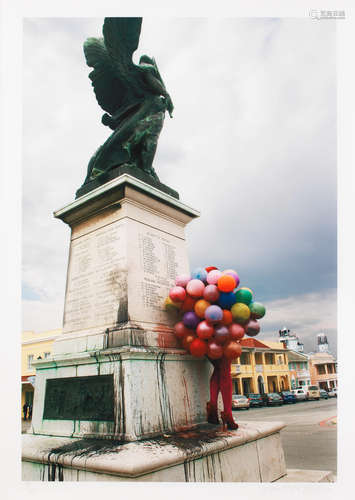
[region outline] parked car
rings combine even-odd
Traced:
[[[249,410],[250,404],[249,400],[246,396],[237,394],[233,394],[235,395],[232,395],[232,409],[238,409],[243,408],[247,410]]]
[[[260,407],[264,405],[263,400],[260,394],[252,393],[248,394],[247,393],[248,400],[249,398],[250,407]]]
[[[315,400],[319,400],[320,398],[320,390],[318,386],[314,385],[311,385],[307,387],[307,399],[309,400],[313,399]]]
[[[296,403],[296,396],[290,391],[281,391],[279,394],[283,400],[283,403]]]
[[[268,406],[277,405],[282,405],[283,403],[282,397],[279,394],[275,393],[268,393],[263,395],[264,404]]]
[[[328,392],[323,389],[320,389],[320,398],[323,399],[328,399],[329,397]]]
[[[333,388],[328,392],[328,396],[331,397],[337,397],[337,388]]]
[[[305,390],[303,389],[298,388],[290,391],[295,395],[297,401],[303,401],[307,400],[307,394]]]

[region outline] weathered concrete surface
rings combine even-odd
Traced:
[[[280,483],[300,483],[326,482],[331,483],[336,482],[336,476],[330,471],[313,470],[293,469],[287,469],[287,474],[275,482]]]
[[[286,469],[279,431],[285,426],[281,423],[266,423],[261,422],[252,424],[240,423],[240,428],[236,431],[223,432],[219,426],[201,426],[197,430],[164,435],[154,439],[126,443],[110,440],[95,440],[23,435],[23,480],[44,481],[101,481],[105,480],[124,481],[135,480],[139,481],[210,482],[273,482],[286,474]]]

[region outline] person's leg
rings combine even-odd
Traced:
[[[221,415],[224,425],[231,429],[238,429],[238,424],[234,421],[232,413],[232,389],[231,366],[231,361],[225,358],[222,358],[220,366],[220,388],[223,402],[224,410]]]
[[[218,398],[219,388],[219,360],[213,360],[209,359],[212,364],[213,364],[214,368],[210,381],[210,400],[207,404],[207,422],[214,424],[218,424],[217,402]]]

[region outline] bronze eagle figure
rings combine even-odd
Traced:
[[[102,123],[114,131],[92,157],[89,162],[84,185],[108,172],[116,166],[138,167],[154,179],[159,180],[152,165],[157,146],[158,138],[162,128],[166,110],[172,116],[173,104],[162,79],[154,59],[145,55],[141,56],[138,66],[132,62],[132,56],[138,47],[142,22],[142,18],[108,18],[103,21],[103,38],[88,38],[84,44],[84,53],[88,66],[94,68],[89,75],[98,103],[105,112],[102,118]]]

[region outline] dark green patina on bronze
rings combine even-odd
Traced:
[[[137,168],[145,173],[153,183],[160,184],[158,177],[152,165],[157,146],[158,138],[162,128],[166,110],[172,117],[173,105],[160,74],[154,58],[143,55],[137,65],[132,62],[132,55],[138,47],[142,18],[105,18],[103,28],[103,38],[88,38],[84,44],[84,51],[87,64],[94,69],[89,75],[98,103],[106,113],[102,117],[102,123],[112,129],[113,133],[108,138],[98,149],[89,161],[86,178],[82,187],[76,194],[80,196],[84,187],[97,180],[101,185],[105,182],[110,171],[121,166],[132,168],[132,176]]]
[[[46,386],[44,409],[43,419],[78,420],[114,421],[114,394],[113,375],[101,375],[99,376],[76,377],[53,379],[47,379]]]

